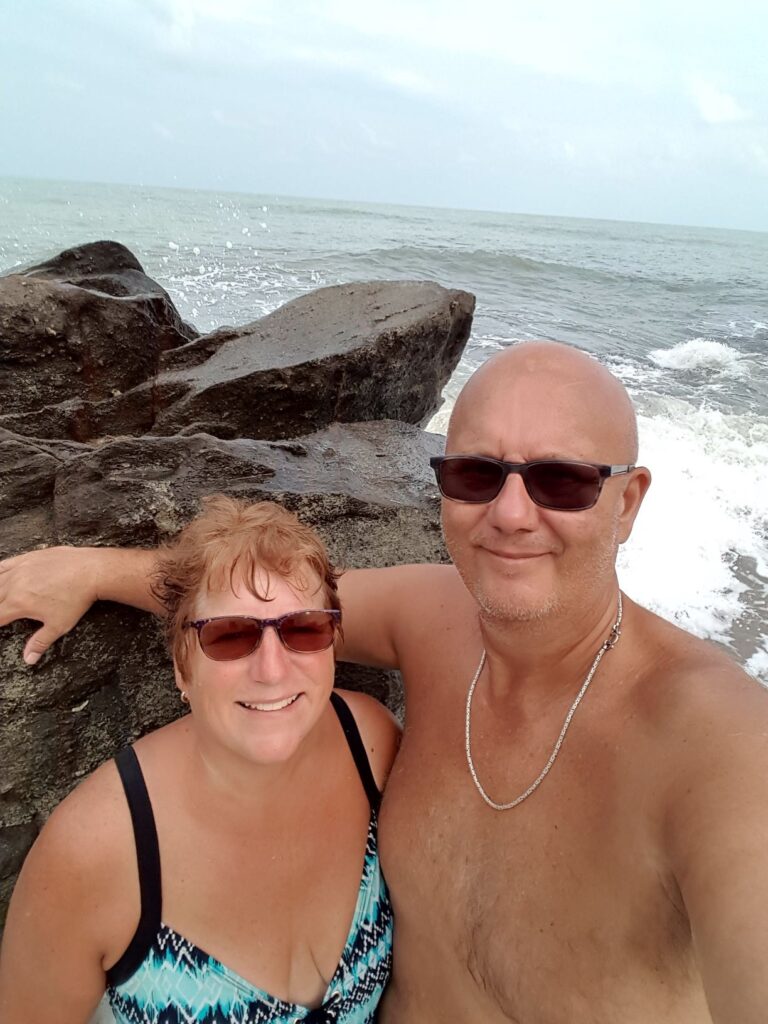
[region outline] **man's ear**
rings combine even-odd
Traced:
[[[619,510],[618,529],[618,540],[620,544],[625,543],[630,537],[639,509],[651,483],[651,472],[645,467],[639,466],[631,472],[623,491]]]

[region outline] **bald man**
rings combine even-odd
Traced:
[[[451,419],[445,460],[434,460],[443,497],[443,527],[453,565],[351,571],[342,578],[346,659],[402,670],[407,694],[407,726],[382,809],[380,843],[396,916],[394,977],[381,1008],[383,1024],[706,1024],[765,1024],[768,1013],[768,694],[718,651],[621,596],[614,567],[618,546],[628,538],[651,478],[637,463],[636,421],[624,387],[595,361],[562,345],[530,342],[495,356],[474,375],[460,396]],[[99,596],[153,608],[146,581],[155,561],[152,552],[54,549],[0,562],[0,623],[27,616],[44,622],[26,648],[31,662]]]

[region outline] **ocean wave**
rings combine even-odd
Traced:
[[[744,637],[744,617],[749,612],[749,593],[760,592],[768,575],[768,492],[763,481],[768,460],[768,418],[751,414],[731,415],[676,399],[657,397],[655,411],[639,417],[642,462],[650,467],[655,479],[637,521],[633,535],[621,553],[622,580],[628,592],[643,604],[700,636],[721,641],[743,655],[745,646],[754,650],[761,638],[757,635]]]
[[[726,343],[700,337],[680,342],[669,349],[656,349],[649,352],[649,357],[657,366],[667,369],[686,371],[715,371],[732,375],[741,375],[745,372],[744,357],[739,351]]]
[[[745,662],[745,669],[766,685],[768,685],[768,647],[761,647]]]
[[[636,286],[673,290],[694,288],[686,282],[661,282],[647,275],[575,264],[571,262],[534,258],[504,249],[469,248],[456,241],[450,245],[397,245],[368,249],[359,257],[375,269],[394,270],[398,276],[416,273],[432,277],[437,270],[444,278],[447,274],[455,281],[471,282],[476,280],[509,282],[513,277],[564,277],[575,282],[603,283],[612,286],[628,282]]]

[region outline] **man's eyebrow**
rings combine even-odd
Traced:
[[[529,457],[525,461],[529,462],[542,461],[558,461],[575,462],[592,461],[585,456],[576,454],[571,451],[566,452],[561,450],[548,450]]]

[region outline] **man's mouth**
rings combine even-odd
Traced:
[[[241,701],[236,701],[240,706],[250,710],[265,712],[270,712],[279,711],[288,707],[294,703],[301,694],[295,694],[286,698],[274,701],[256,703]]]
[[[540,557],[546,552],[525,551],[509,552],[488,548],[484,548],[487,552],[497,557],[506,559],[511,561],[520,560],[526,560]]]

